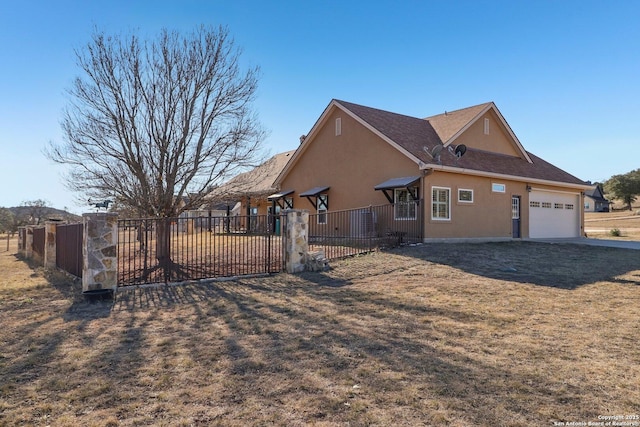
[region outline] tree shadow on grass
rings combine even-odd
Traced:
[[[628,282],[622,277],[640,269],[640,258],[637,251],[632,250],[563,243],[521,242],[495,242],[493,243],[436,243],[414,247],[407,247],[394,250],[393,253],[414,258],[418,260],[447,265],[468,273],[494,279],[532,284],[570,290],[601,281],[609,281]]]

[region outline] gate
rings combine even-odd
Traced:
[[[214,217],[206,216],[197,217],[183,216],[174,218],[128,219],[118,221],[118,278],[119,286],[135,285],[153,283],[164,283],[212,278],[275,273],[281,272],[284,267],[284,251],[283,242],[279,234],[283,217],[269,215],[253,216]]]
[[[422,242],[422,210],[420,201],[400,203],[366,207],[348,210],[322,213],[309,215],[309,250],[323,250],[327,259],[337,259],[387,248]]]

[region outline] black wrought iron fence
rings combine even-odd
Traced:
[[[198,216],[152,219],[130,219],[118,221],[118,281],[121,286],[151,283],[162,283],[211,278],[282,272],[284,260],[282,239],[279,235],[282,219],[276,215],[223,217]]]
[[[421,201],[407,203],[400,203],[366,207],[348,210],[316,214],[310,214],[309,223],[309,240],[310,250],[323,250],[327,259],[336,259],[373,251],[382,248],[390,248],[422,241],[422,205]]]
[[[77,223],[75,224],[58,224],[56,227],[56,261],[57,267],[69,273],[78,277],[82,277],[83,265],[83,253],[82,249],[83,241],[83,223]]]

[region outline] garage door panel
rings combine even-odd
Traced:
[[[580,215],[579,206],[579,195],[575,194],[548,192],[535,190],[530,193],[529,222],[530,237],[535,238],[547,238],[578,237],[580,233],[579,221]]]

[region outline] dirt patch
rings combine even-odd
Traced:
[[[0,378],[0,425],[104,426],[273,425],[383,425],[516,426],[551,425],[555,422],[596,422],[599,415],[640,414],[640,346],[640,259],[635,251],[583,246],[516,242],[487,244],[432,244],[351,258],[333,264],[331,271],[195,285],[128,290],[117,295],[116,300],[90,303],[80,299],[78,284],[29,266],[10,252],[0,252]]]

